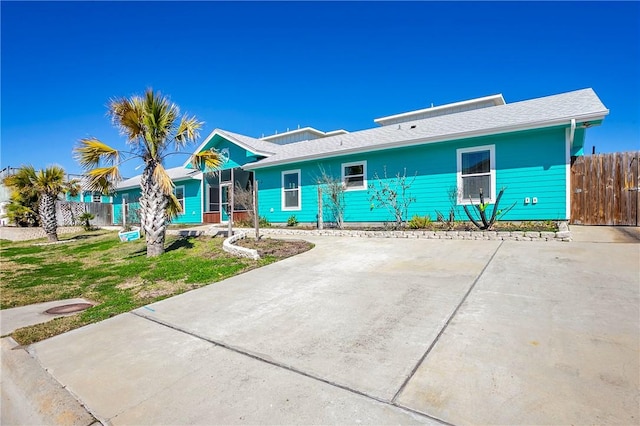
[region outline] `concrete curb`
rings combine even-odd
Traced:
[[[407,238],[430,239],[465,240],[491,240],[514,241],[549,241],[566,242],[571,241],[571,233],[565,223],[565,231],[561,226],[559,232],[517,231],[434,231],[422,230],[388,231],[344,230],[333,229],[321,230],[306,230],[282,228],[261,228],[260,233],[264,235],[286,235],[309,236],[332,236],[349,237],[372,238]],[[242,232],[251,232],[251,230],[243,229]]]
[[[93,415],[88,412],[84,406],[63,387],[26,351],[19,347],[17,343],[10,337],[1,338],[2,366],[2,401],[0,418],[3,424],[34,424],[84,426],[99,424]]]
[[[235,242],[246,237],[246,232],[239,232],[224,240],[223,245],[223,250],[235,256],[249,258],[257,261],[260,257],[258,254],[257,250],[238,246],[234,245]]]

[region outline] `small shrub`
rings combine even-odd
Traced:
[[[95,217],[92,213],[86,212],[78,216],[79,221],[80,220],[85,231],[90,231],[94,228],[93,227],[90,222],[90,220],[94,219]]]
[[[287,226],[293,227],[294,226],[298,225],[299,222],[298,221],[295,215],[291,215],[288,219],[287,222]]]
[[[271,224],[267,218],[263,216],[260,216],[259,219],[259,226],[262,227],[270,227],[271,225]]]
[[[431,220],[430,216],[423,216],[423,217],[416,215],[414,215],[408,223],[408,227],[411,229],[424,229],[428,228],[431,224]]]

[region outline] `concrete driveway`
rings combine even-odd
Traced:
[[[113,424],[299,424],[303,423],[550,424],[635,424],[639,423],[640,271],[640,244],[600,242],[520,242],[376,239],[313,237],[316,248],[301,255],[30,346],[29,350],[45,369],[82,402],[99,420]]]

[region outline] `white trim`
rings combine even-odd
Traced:
[[[571,157],[571,148],[573,140],[574,134],[573,136],[574,128],[570,129],[566,129],[565,152],[565,197],[566,201],[565,214],[565,219],[570,221],[571,209],[571,175],[570,171]]]
[[[301,183],[301,169],[296,169],[292,170],[281,171],[281,211],[301,211],[301,190],[302,192]],[[285,189],[284,176],[289,174],[293,174],[297,172],[298,178],[298,184],[297,188],[298,194],[298,207],[285,207]]]
[[[341,163],[341,178],[343,187],[346,192],[354,191],[367,190],[368,186],[367,173],[367,163],[366,159],[361,161],[358,161],[346,163]],[[358,165],[363,165],[363,187],[347,187],[345,179],[345,167],[355,166]]]
[[[525,125],[513,125],[498,127],[492,129],[488,129],[455,133],[411,140],[401,140],[375,146],[360,146],[355,148],[296,157],[273,161],[261,164],[260,162],[244,164],[243,169],[252,170],[266,168],[284,164],[288,164],[321,159],[331,158],[353,154],[374,152],[401,147],[409,147],[419,145],[453,141],[470,138],[516,132],[563,125],[570,125],[572,119],[564,118],[563,119],[533,122]],[[591,121],[602,120],[608,112],[608,109],[606,113],[591,114],[578,116],[575,117],[576,121]]]
[[[489,151],[490,155],[490,185],[491,197],[485,197],[485,203],[494,204],[496,197],[496,176],[495,153],[495,145],[485,145],[481,146],[477,146],[465,148],[460,148],[456,150],[457,171],[456,174],[458,193],[457,205],[467,205],[479,202],[479,198],[472,198],[471,200],[463,198],[464,191],[462,179],[462,154],[481,151]]]
[[[181,215],[186,214],[186,190],[185,185],[176,185],[175,187],[174,185],[173,193],[179,201],[181,199],[177,197],[177,196],[176,192],[178,188],[182,188],[182,192],[183,196],[182,198],[183,202],[183,212],[178,214]]]
[[[205,195],[204,187],[205,189],[205,183],[206,179],[203,178],[201,181],[201,186],[200,190],[201,196],[201,200],[200,219],[200,223],[203,223],[204,215]]]
[[[497,94],[478,98],[456,102],[423,109],[406,112],[374,119],[373,121],[378,124],[385,125],[383,122],[388,121],[410,117],[413,115],[417,115],[429,112],[439,111],[454,108],[470,105],[484,103],[484,102],[493,101],[494,106],[502,105],[506,104],[502,94]]]

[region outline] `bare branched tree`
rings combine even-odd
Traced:
[[[316,179],[316,184],[321,188],[323,201],[323,206],[327,206],[337,228],[342,229],[344,225],[345,199],[344,195],[345,189],[344,185],[341,179],[333,176],[320,166],[320,174]]]
[[[375,171],[373,177],[374,182],[369,184],[369,200],[372,204],[372,208],[385,208],[393,215],[395,228],[399,229],[405,226],[407,219],[409,206],[417,199],[411,195],[409,191],[416,178],[418,172],[411,178],[407,178],[405,167],[402,174],[398,173],[392,178],[388,178],[387,174],[386,165],[383,168],[383,176],[381,179]]]

